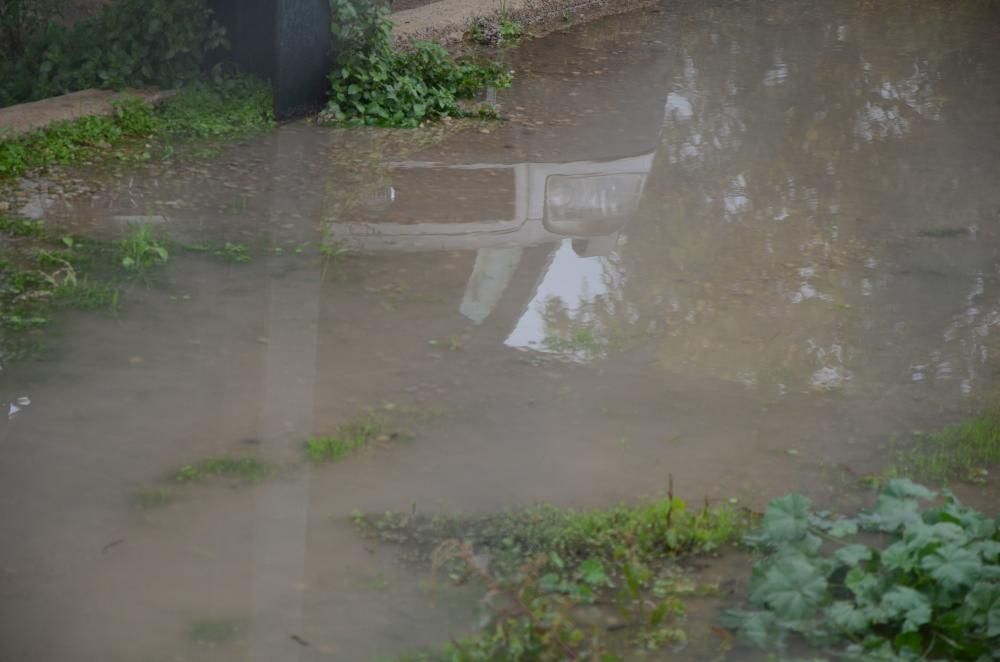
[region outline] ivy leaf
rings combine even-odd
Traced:
[[[996,564],[1000,558],[1000,543],[992,540],[977,541],[969,545],[969,549],[979,554],[984,562]]]
[[[871,622],[871,613],[866,609],[860,609],[848,602],[844,601],[838,601],[831,605],[825,612],[827,619],[840,629],[852,634],[861,632],[867,629]]]
[[[847,573],[844,583],[854,594],[858,603],[863,606],[866,605],[874,606],[879,604],[884,588],[883,583],[879,577],[864,570],[858,567],[855,567]]]
[[[891,479],[881,494],[901,498],[914,498],[926,500],[933,500],[936,496],[935,492],[921,485],[915,483],[907,479]]]
[[[834,559],[843,565],[852,567],[863,561],[869,561],[872,557],[872,550],[863,544],[851,544],[837,550],[834,554]]]
[[[800,539],[806,534],[809,524],[809,509],[810,501],[804,496],[797,494],[789,494],[771,501],[762,520],[762,528],[770,540],[774,542],[790,541]]]
[[[923,625],[930,622],[932,612],[931,603],[927,597],[914,589],[904,586],[896,586],[885,593],[882,598],[876,618],[883,623],[901,619],[903,620],[902,632],[915,632]]]
[[[897,541],[882,551],[880,559],[883,566],[890,569],[909,572],[919,567],[919,555],[912,553],[909,545],[902,541]]]
[[[779,649],[783,647],[787,632],[780,624],[773,613],[764,611],[747,611],[734,609],[724,611],[721,618],[722,626],[735,630],[740,637],[761,649]]]
[[[919,511],[919,505],[917,501],[911,498],[892,495],[884,492],[879,497],[876,508],[872,516],[868,519],[878,530],[892,532],[909,525],[916,525],[922,523]]]
[[[840,538],[856,534],[858,531],[857,523],[853,520],[846,519],[835,522],[831,527],[828,532],[832,537]]]
[[[1000,586],[984,582],[980,582],[966,595],[964,612],[968,619],[985,631],[986,636],[990,638],[1000,636]]]
[[[971,586],[978,577],[983,567],[978,553],[952,545],[948,545],[922,559],[921,566],[937,581],[946,589],[950,590]]]
[[[783,621],[799,621],[812,617],[817,609],[827,596],[827,582],[825,576],[807,559],[801,556],[786,556],[778,559],[765,572],[763,581],[752,591],[751,600],[756,604],[766,605],[771,608],[777,617]]]
[[[585,582],[594,586],[608,584],[608,578],[603,565],[600,560],[591,558],[584,561],[579,567],[579,574],[581,579]]]

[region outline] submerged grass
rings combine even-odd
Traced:
[[[239,622],[225,619],[203,619],[193,622],[189,630],[189,637],[196,642],[206,644],[223,644],[232,641],[238,637],[241,629]]]
[[[168,490],[164,488],[144,488],[133,493],[133,500],[136,506],[141,510],[155,510],[169,505],[173,499],[173,494]]]
[[[327,436],[310,437],[305,442],[306,455],[309,461],[313,463],[335,462],[361,449],[382,435],[385,427],[384,419],[374,415],[370,415],[365,418],[340,428],[334,434]]]
[[[908,476],[927,481],[945,481],[953,479],[974,482],[984,482],[988,475],[988,466],[1000,463],[1000,408],[962,423],[948,426],[936,432],[916,435],[913,445],[900,452],[895,463],[882,475],[881,480],[903,476]]]
[[[269,463],[253,456],[226,456],[206,459],[193,464],[183,465],[174,474],[174,480],[179,483],[194,483],[217,477],[236,478],[246,482],[255,482],[266,479],[273,473],[274,467]]]

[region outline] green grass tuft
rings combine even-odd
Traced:
[[[305,443],[306,453],[311,463],[335,462],[361,449],[383,433],[384,421],[380,418],[373,415],[362,420],[343,427],[330,436],[314,437],[308,438]]]
[[[0,178],[20,176],[26,172],[58,164],[70,164],[77,161],[111,155],[113,148],[143,139],[135,151],[142,160],[152,156],[146,141],[151,138],[162,142],[176,138],[186,139],[226,138],[274,126],[271,104],[271,91],[268,85],[250,76],[240,75],[211,84],[200,82],[191,85],[156,110],[139,98],[127,97],[115,102],[113,115],[107,116],[89,116],[70,121],[54,123],[43,129],[17,136],[0,136]]]
[[[975,481],[984,476],[988,466],[1000,463],[1000,411],[993,411],[963,423],[948,426],[937,432],[917,435],[914,445],[901,452],[894,466],[885,473],[889,476],[909,476],[926,481],[943,481],[954,479]]]
[[[184,465],[174,473],[174,481],[181,483],[192,483],[218,477],[237,478],[247,482],[254,482],[262,480],[270,476],[273,472],[273,466],[258,458],[247,456],[227,456],[207,459],[194,464]]]

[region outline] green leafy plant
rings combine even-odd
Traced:
[[[128,86],[158,85],[165,87],[176,87],[202,78],[206,55],[227,46],[224,29],[215,22],[205,0],[120,0],[106,6],[98,15],[78,22],[70,27],[53,22],[51,11],[44,14],[36,12],[30,40],[20,48],[19,56],[5,59],[0,66],[0,105],[48,97],[93,87],[118,89]],[[24,0],[14,0],[14,8],[28,5]]]
[[[12,59],[22,55],[30,42],[44,32],[45,28],[60,16],[67,0],[5,0],[0,6],[0,59]]]
[[[825,513],[814,513],[807,498],[793,493],[772,502],[765,513],[760,531],[748,539],[767,555],[754,566],[749,598],[755,610],[729,610],[723,621],[749,642],[766,649],[781,649],[790,635],[797,635],[809,643],[836,655],[858,660],[937,659],[970,660],[996,659],[1000,654],[1000,537],[997,521],[965,506],[947,489],[938,494],[905,479],[893,479],[880,494],[875,509],[856,518],[833,518]],[[866,544],[866,538],[855,538],[866,530],[889,540],[886,546]],[[940,505],[921,510],[921,501],[939,499]]]
[[[226,242],[223,246],[213,251],[214,255],[228,262],[237,263],[245,263],[251,260],[248,247],[242,244],[235,244],[230,242]]]
[[[271,86],[247,74],[231,73],[212,82],[198,81],[184,88],[180,94],[165,103],[157,116],[157,131],[164,136],[174,135],[201,138],[216,138],[233,136],[275,126]]]
[[[169,254],[165,246],[155,237],[151,226],[147,224],[140,224],[130,223],[128,235],[118,243],[118,249],[121,255],[121,265],[128,271],[135,274],[143,274],[149,269],[167,262]]]
[[[376,0],[331,0],[332,24],[337,60],[329,77],[331,85],[329,104],[322,115],[323,119],[355,125],[414,127],[425,121],[463,114],[458,103],[460,99],[471,99],[483,87],[508,87],[511,77],[496,65],[454,60],[439,43],[414,41],[407,50],[397,50],[394,45],[388,7]]]

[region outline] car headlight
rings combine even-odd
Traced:
[[[606,235],[621,229],[627,221],[637,210],[646,175],[639,173],[573,176],[553,175],[546,178],[544,225],[550,232],[568,236],[593,236]]]

